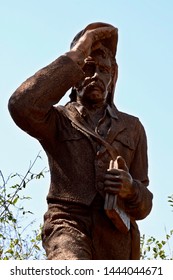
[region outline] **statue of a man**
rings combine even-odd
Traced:
[[[28,79],[14,92],[9,101],[9,109],[12,117],[18,126],[38,140],[47,154],[50,170],[51,179],[49,192],[47,197],[48,209],[44,216],[44,224],[42,233],[43,247],[45,248],[48,259],[80,260],[103,259],[111,260],[124,259],[140,259],[140,236],[136,221],[144,218],[150,213],[152,206],[152,195],[147,187],[149,183],[148,177],[147,148],[146,134],[142,125],[138,118],[119,111],[114,104],[113,97],[118,74],[118,67],[115,59],[118,37],[118,29],[109,24],[98,22],[89,24],[85,29],[78,33],[71,43],[70,51],[66,53]],[[110,206],[109,197],[116,198],[116,206],[120,208],[130,221],[130,225],[127,231],[123,231],[114,223],[114,219],[105,208],[105,199],[109,199],[106,205]],[[70,100],[65,106],[56,105],[70,88],[71,89]]]

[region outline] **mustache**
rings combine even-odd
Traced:
[[[80,84],[78,87],[78,90],[80,90],[85,87],[86,88],[93,87],[97,87],[101,89],[103,92],[105,89],[105,87],[102,81],[98,79],[92,78],[88,78],[86,79],[82,82]]]

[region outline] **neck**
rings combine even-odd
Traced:
[[[104,101],[104,103],[102,102],[94,104],[95,103],[87,103],[89,102],[85,103],[84,101],[78,100],[78,104],[79,103],[84,106],[87,110],[91,120],[94,126],[98,126],[97,125],[99,121],[103,116],[107,105]]]

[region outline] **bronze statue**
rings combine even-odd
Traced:
[[[146,132],[138,118],[119,111],[114,104],[114,92],[118,74],[118,68],[115,57],[118,39],[118,29],[109,24],[98,22],[89,24],[85,29],[78,33],[71,43],[70,51],[66,53],[25,81],[15,92],[9,100],[9,109],[12,117],[18,126],[39,141],[47,155],[49,163],[51,179],[49,192],[47,197],[48,209],[44,216],[44,223],[42,235],[43,244],[48,259],[82,260],[101,259],[113,260],[120,259],[140,259],[140,236],[136,221],[144,218],[150,213],[152,206],[152,195],[147,187],[149,183],[148,175],[147,148]],[[56,105],[70,88],[71,89],[70,100],[65,106]]]

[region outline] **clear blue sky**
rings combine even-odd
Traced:
[[[25,1],[21,0],[0,1],[0,75],[1,79],[0,86],[0,126],[1,130],[0,161],[0,168],[6,177],[12,172],[19,172],[24,174],[30,163],[41,149],[39,143],[19,129],[12,120],[8,112],[7,105],[9,97],[24,80],[68,50],[71,41],[75,34],[90,22],[99,21],[110,23],[119,28],[119,40],[117,58],[119,66],[119,77],[115,94],[115,103],[120,110],[138,116],[145,127],[148,139],[148,145],[150,189],[154,194],[154,204],[152,212],[147,218],[139,223],[141,233],[160,237],[164,236],[165,226],[168,231],[173,228],[173,214],[167,200],[167,196],[173,194],[173,181],[171,177],[173,173],[173,129],[172,125],[173,117],[173,21],[173,0],[155,0],[89,0],[85,1],[77,0],[36,0]],[[49,188],[49,175],[45,179],[30,187],[28,191],[33,198],[29,209],[35,212],[38,223],[42,221],[42,216],[46,209],[46,202],[45,198]],[[47,158],[42,150],[42,159],[37,165],[36,169],[38,170],[47,165]],[[62,103],[67,102],[68,96]]]

